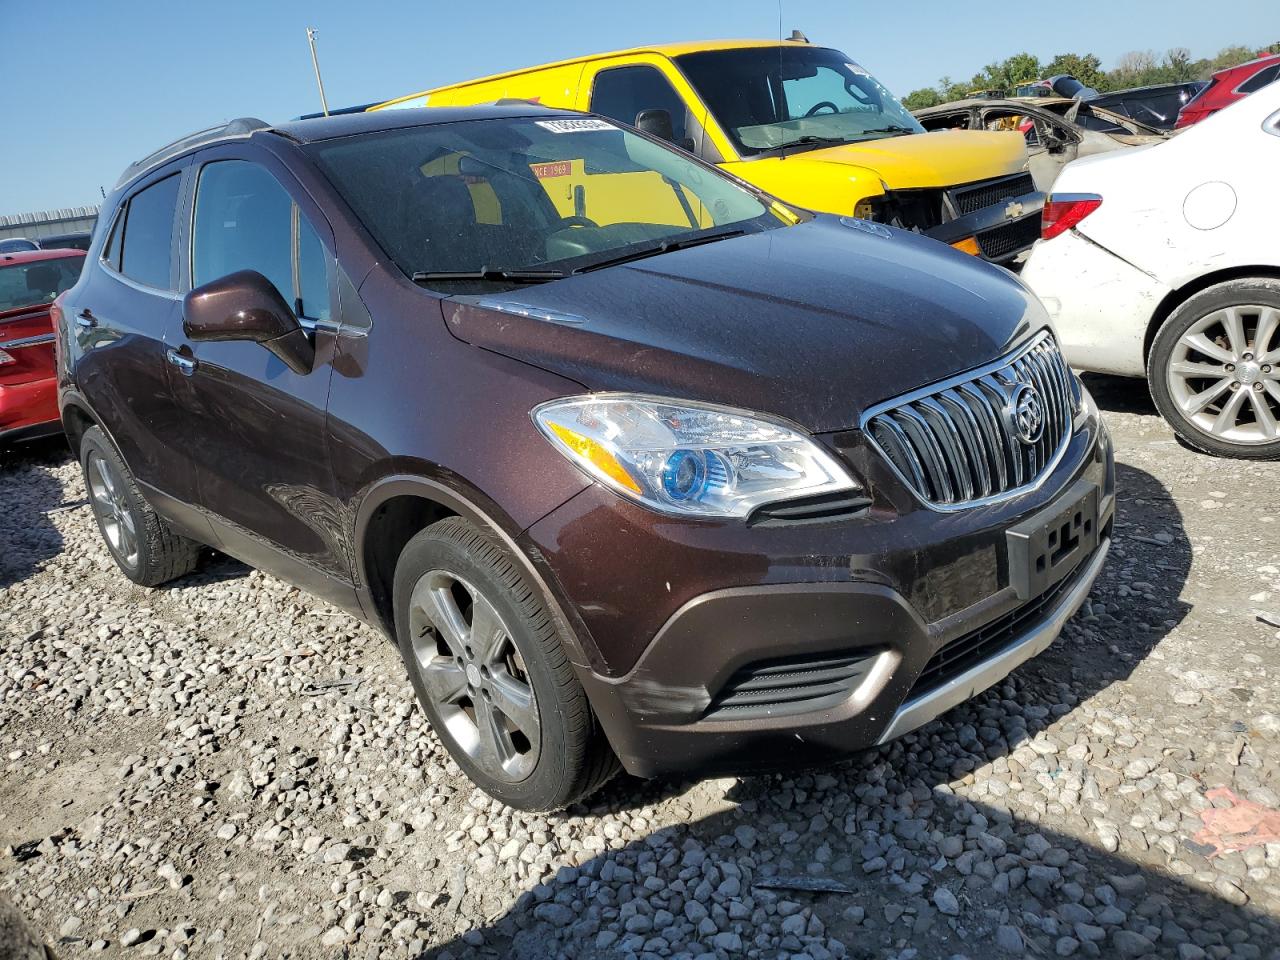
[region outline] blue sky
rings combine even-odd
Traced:
[[[0,215],[96,202],[128,163],[182,134],[240,115],[278,121],[320,108],[303,29],[315,26],[330,106],[390,98],[446,82],[590,52],[666,40],[777,36],[778,0],[593,0],[502,0],[448,4],[415,0],[216,0],[207,3],[176,0],[0,0],[6,92],[0,100]],[[1072,3],[1010,2],[993,5],[940,0],[783,0],[783,29],[801,28],[816,43],[842,48],[900,95],[944,76],[967,77],[984,64],[1027,48],[1045,60],[1060,52],[1095,52],[1108,67],[1125,51],[1187,46],[1198,58],[1230,44],[1263,44],[1280,40],[1280,7],[1272,0],[1076,0]]]

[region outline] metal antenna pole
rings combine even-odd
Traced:
[[[315,38],[317,31],[309,26],[306,30],[314,71],[324,115],[329,117],[329,110],[319,67],[315,43]]]

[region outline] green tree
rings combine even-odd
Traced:
[[[1102,91],[1107,88],[1107,76],[1101,69],[1101,60],[1092,53],[1079,54],[1071,53],[1062,53],[1055,56],[1043,69],[1045,76],[1064,74],[1072,76],[1086,85]]]
[[[913,90],[903,98],[903,103],[909,111],[914,111],[932,107],[944,102],[937,89],[930,87]]]
[[[1183,47],[1176,47],[1167,51],[1161,64],[1162,82],[1182,82],[1194,79],[1196,75],[1195,67],[1191,59],[1190,51]]]
[[[1254,48],[1241,45],[1237,45],[1224,48],[1208,61],[1208,74],[1247,62],[1256,56]],[[1276,45],[1280,51],[1280,43]]]
[[[1011,93],[1016,86],[1039,78],[1043,75],[1043,68],[1038,58],[1026,51],[1013,55],[1003,61],[987,65],[974,79],[974,88],[1003,88]]]

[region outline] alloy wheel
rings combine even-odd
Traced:
[[[1205,433],[1228,443],[1254,445],[1280,441],[1280,308],[1258,305],[1235,305],[1212,311],[1191,324],[1173,347],[1166,375],[1170,395],[1187,421]]]
[[[92,504],[104,536],[114,553],[128,568],[136,567],[138,562],[138,523],[129,503],[124,480],[108,461],[95,451],[89,454],[86,464],[87,477]]]
[[[409,611],[413,664],[432,703],[453,740],[486,774],[512,783],[528,777],[536,767],[542,739],[536,699],[521,652],[494,605],[469,582],[448,571],[436,569],[421,576],[411,594]]]

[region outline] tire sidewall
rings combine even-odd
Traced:
[[[105,435],[99,428],[94,427],[87,430],[82,439],[80,460],[86,491],[100,536],[114,562],[129,579],[137,582],[141,581],[148,562],[146,540],[143,529],[146,505],[142,502],[132,475]],[[89,473],[89,463],[92,453],[108,461],[115,470],[125,487],[125,496],[137,527],[137,565],[129,565],[110,543],[104,527],[102,518],[94,504]]]
[[[1229,281],[1210,287],[1192,296],[1176,308],[1160,328],[1153,340],[1148,367],[1149,387],[1157,409],[1182,440],[1196,449],[1219,457],[1261,460],[1280,459],[1280,439],[1270,443],[1255,445],[1233,444],[1206,433],[1183,416],[1168,387],[1167,372],[1173,350],[1184,332],[1198,320],[1215,311],[1232,305],[1263,304],[1280,309],[1280,279],[1258,278]]]
[[[511,806],[530,809],[546,809],[558,804],[568,772],[565,762],[569,748],[557,694],[558,686],[540,651],[528,611],[522,607],[490,565],[455,540],[434,537],[427,531],[407,544],[395,571],[394,600],[396,643],[421,707],[435,732],[455,762],[477,786]],[[523,659],[534,692],[540,727],[539,759],[531,775],[517,783],[494,779],[474,764],[454,740],[438,714],[418,674],[411,643],[408,610],[413,589],[424,573],[440,568],[465,580],[485,595],[499,613]]]

